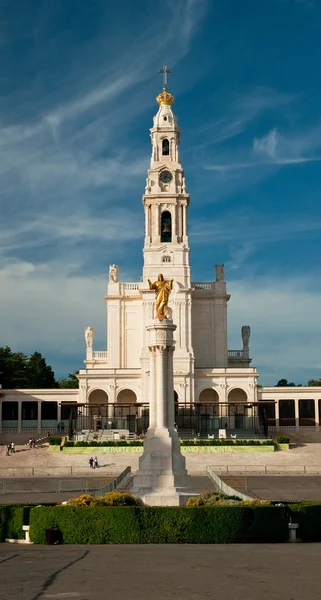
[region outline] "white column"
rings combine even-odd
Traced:
[[[183,207],[183,237],[186,237],[187,235],[187,207],[185,204]]]
[[[174,396],[173,373],[173,357],[174,347],[169,347],[166,352],[167,366],[167,428],[174,428],[175,418],[175,407]]]
[[[294,399],[295,411],[295,426],[298,431],[299,429],[299,401],[298,399]]]
[[[37,433],[41,433],[41,402],[42,401],[38,400],[38,418],[37,429]]]
[[[155,227],[154,232],[155,238],[151,241],[156,241],[156,242],[160,241],[160,207],[161,206],[157,205],[155,207]]]
[[[149,234],[149,206],[147,205],[145,205],[145,237],[149,242],[148,238]]]
[[[317,399],[318,400],[314,400],[315,412],[315,428],[318,432],[319,430],[319,400]]]
[[[57,426],[61,421],[61,404],[57,403]]]
[[[18,401],[18,427],[17,432],[18,434],[21,433],[22,429],[22,401]]]
[[[166,387],[167,375],[165,365],[165,356],[166,348],[162,346],[156,346],[156,379],[157,383],[156,398],[156,405],[157,425],[157,429],[165,427],[165,417],[166,395]]]
[[[277,430],[278,430],[280,426],[279,419],[279,401],[277,398],[275,405],[275,425]]]
[[[149,429],[154,430],[156,426],[156,400],[155,377],[155,361],[156,357],[155,352],[155,348],[153,347],[149,349],[150,353],[150,371],[149,394]]]

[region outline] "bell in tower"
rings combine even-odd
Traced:
[[[172,222],[171,213],[168,211],[164,211],[161,216],[161,242],[171,242],[172,240]]]

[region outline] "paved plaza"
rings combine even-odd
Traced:
[[[245,492],[244,485],[245,480],[250,491],[255,495],[269,499],[287,500],[291,499],[304,500],[321,500],[321,444],[311,443],[294,447],[289,450],[263,454],[224,453],[210,454],[186,454],[187,469],[194,480],[194,489],[201,493],[214,490],[214,486],[206,475],[206,468],[208,464],[218,473],[225,473],[228,467],[228,483],[232,486],[235,475],[241,482],[241,490]],[[7,492],[14,483],[19,478],[20,484],[25,483],[26,492],[23,496],[23,502],[60,502],[70,497],[68,490],[73,491],[70,475],[84,486],[89,479],[103,478],[104,482],[110,477],[118,476],[128,465],[135,472],[138,467],[138,455],[126,454],[100,456],[101,467],[96,470],[90,470],[88,463],[89,454],[65,454],[50,451],[47,446],[31,450],[18,446],[15,455],[5,456],[5,446],[0,447],[0,490],[2,503],[22,502],[22,494],[12,489],[12,494],[1,494],[2,486],[7,481]],[[59,480],[63,480],[61,492],[57,494],[57,486]],[[302,476],[304,467],[312,474]],[[261,476],[265,465],[269,475]],[[37,488],[37,481],[41,483],[41,489]],[[94,489],[93,485],[89,483],[89,489]],[[279,472],[277,476],[272,474]],[[79,491],[83,490],[79,485]]]
[[[111,598],[118,600],[223,600],[321,600],[320,574],[321,544],[237,545],[189,545],[49,546],[31,546],[25,547],[2,544],[0,548],[0,600],[99,600]]]

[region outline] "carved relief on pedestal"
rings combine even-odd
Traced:
[[[156,338],[156,342],[161,342],[166,340],[166,332],[161,330],[159,331],[157,331]]]

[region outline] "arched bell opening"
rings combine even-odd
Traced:
[[[169,140],[167,139],[163,139],[162,144],[162,155],[165,156],[169,156],[170,151]]]
[[[161,242],[171,242],[172,240],[172,217],[170,212],[168,211],[163,211],[161,217]]]

